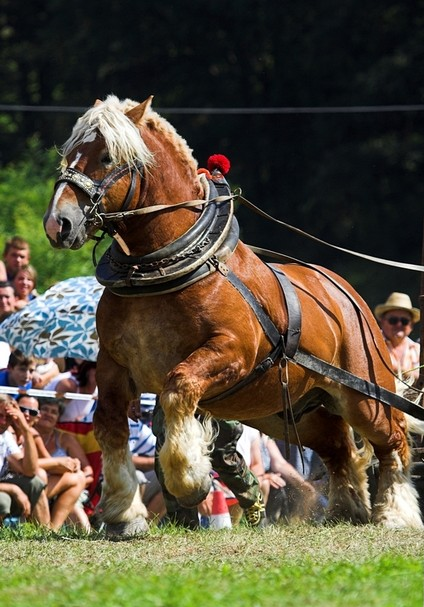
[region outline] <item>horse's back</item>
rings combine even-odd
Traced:
[[[394,382],[388,369],[390,363],[386,345],[375,318],[365,301],[345,279],[328,269],[316,265],[296,263],[271,264],[286,276],[294,288],[300,308],[301,328],[299,345],[302,349],[336,365],[347,368],[363,377],[367,377],[370,361],[381,367],[379,381],[391,388]],[[242,262],[235,271],[239,272],[277,327],[284,333],[287,329],[288,320],[285,295],[270,267],[257,258],[246,246],[240,251]]]
[[[366,302],[345,279],[330,270],[317,266],[305,266],[289,264],[281,268],[295,287],[300,302],[302,318],[302,326],[300,347],[318,356],[363,378],[371,380],[394,391],[394,381],[387,347],[377,322]]]

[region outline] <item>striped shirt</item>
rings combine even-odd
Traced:
[[[141,420],[135,421],[129,418],[128,417],[129,429],[129,447],[132,454],[147,457],[153,457],[155,453],[156,438],[153,433],[149,424]],[[143,413],[152,412],[156,401],[156,395],[149,393],[143,393],[140,398],[141,409]]]
[[[128,418],[129,426],[129,448],[132,454],[148,457],[153,457],[155,453],[156,438],[153,433],[149,425],[141,421],[136,422]]]

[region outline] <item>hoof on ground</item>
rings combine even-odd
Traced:
[[[135,539],[143,537],[148,533],[149,529],[147,521],[143,518],[138,518],[130,522],[112,523],[106,524],[106,539],[113,541],[123,541]]]

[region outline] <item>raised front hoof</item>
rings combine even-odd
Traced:
[[[144,518],[140,517],[130,522],[112,523],[106,524],[106,539],[113,541],[124,541],[142,538],[149,532],[149,526],[147,522]]]

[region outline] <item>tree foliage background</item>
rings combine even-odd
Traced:
[[[190,144],[201,166],[211,153],[225,153],[233,163],[229,178],[234,187],[241,186],[246,197],[272,215],[332,243],[388,259],[420,263],[423,237],[422,215],[424,152],[424,108],[406,111],[361,111],[365,107],[423,105],[424,1],[408,2],[388,0],[323,0],[319,2],[275,0],[188,1],[100,0],[32,0],[30,8],[23,0],[0,0],[0,204],[1,240],[17,232],[29,238],[43,287],[68,275],[93,272],[90,245],[80,252],[60,252],[50,249],[40,223],[51,193],[57,161],[52,150],[66,139],[78,115],[96,99],[111,93],[141,101],[154,93],[154,103]],[[421,275],[363,261],[313,243],[239,208],[243,240],[331,268],[346,277],[373,306],[395,290],[408,291],[417,305]],[[4,105],[65,108],[61,111],[5,111]],[[219,108],[246,108],[248,112],[218,113]],[[271,113],[270,108],[293,108],[283,113]],[[191,113],[178,113],[179,108],[192,108]],[[333,111],[337,108],[357,108],[353,111]],[[215,113],[195,111],[210,107]],[[267,107],[269,113],[254,110]]]

